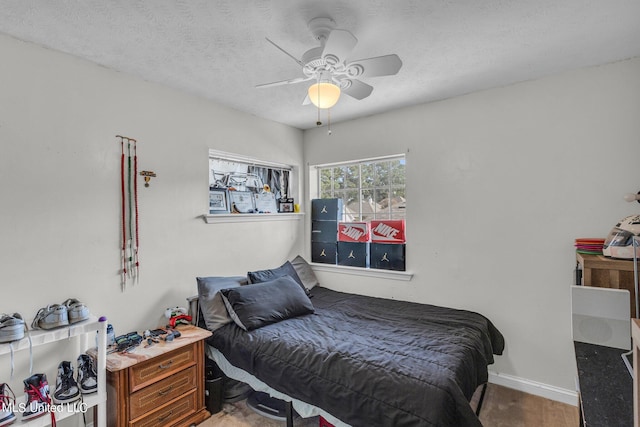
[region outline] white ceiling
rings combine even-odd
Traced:
[[[404,65],[397,75],[362,79],[375,87],[371,96],[359,101],[344,95],[331,111],[331,119],[334,123],[381,112],[535,78],[566,70],[640,56],[640,0],[257,0],[0,0],[0,32],[89,60],[107,67],[192,93],[245,112],[303,129],[316,127],[317,110],[312,105],[302,106],[308,83],[257,89],[254,85],[303,76],[300,68],[293,60],[266,41],[266,36],[299,59],[306,50],[319,45],[307,27],[307,22],[316,17],[332,17],[339,28],[350,30],[359,40],[350,60],[397,53]]]

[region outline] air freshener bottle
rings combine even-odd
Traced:
[[[107,346],[110,346],[115,345],[115,335],[113,326],[110,324],[108,324],[107,327]]]

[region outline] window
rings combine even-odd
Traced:
[[[300,220],[296,207],[298,188],[297,180],[298,174],[294,166],[266,161],[210,149],[209,154],[209,207],[208,214],[202,215],[206,223],[234,222],[242,222],[274,220]]]
[[[210,150],[209,157],[209,188],[226,188],[238,191],[245,191],[255,193],[266,191],[274,193],[276,199],[292,198],[289,181],[292,167],[287,165],[271,163],[222,152]]]
[[[343,216],[338,222],[324,218],[313,219],[325,212],[325,208],[333,209],[330,202],[312,205],[311,248],[311,259],[315,268],[335,269],[337,267],[347,274],[358,274],[391,278],[412,276],[406,272],[405,216],[406,218],[405,155],[396,155],[382,158],[373,158],[339,163],[311,166],[309,177],[311,199],[342,199]],[[321,212],[319,206],[324,206]],[[366,236],[369,228],[370,235]],[[395,270],[385,272],[381,270]]]
[[[404,155],[336,164],[316,166],[319,198],[342,198],[344,206],[344,221],[365,221],[387,219],[405,219],[406,204],[405,179],[405,159]]]

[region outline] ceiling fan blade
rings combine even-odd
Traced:
[[[254,86],[257,88],[261,88],[277,86],[289,84],[294,84],[310,80],[314,77],[300,77],[302,78],[297,78],[280,81],[273,82],[269,83],[261,84]]]
[[[342,92],[356,99],[361,100],[369,96],[373,92],[373,87],[359,80],[353,79],[346,79],[342,81],[342,85],[345,86],[342,90]]]
[[[324,48],[321,57],[331,63],[333,61],[334,65],[344,61],[352,51],[357,43],[357,38],[347,30],[333,30],[329,35],[324,45]]]
[[[277,48],[284,53],[293,59],[299,65],[303,67],[304,65],[304,63],[300,60],[295,57],[291,54],[279,46],[274,42],[268,38],[266,38],[266,40]]]
[[[386,56],[375,57],[353,61],[347,65],[347,74],[351,77],[371,77],[391,75],[396,74],[402,66],[402,62],[396,54],[384,55]]]

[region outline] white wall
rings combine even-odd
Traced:
[[[206,224],[200,216],[208,212],[208,148],[302,167],[302,132],[86,62],[0,35],[0,95],[0,260],[1,282],[0,313],[19,312],[30,321],[39,308],[73,297],[85,302],[95,315],[106,315],[118,334],[157,326],[166,307],[186,304],[185,298],[196,293],[195,276],[243,274],[250,270],[277,266],[302,250],[303,221],[281,221],[264,223]],[[114,135],[119,134],[138,139],[139,170],[151,170],[157,173],[149,188],[139,187],[140,235],[140,282],[120,291],[120,145]],[[0,382],[8,381],[9,358],[1,357]],[[12,389],[21,393],[23,373],[16,372]],[[17,368],[24,366],[29,352],[16,359]],[[43,361],[37,361],[35,368],[45,370]],[[56,377],[49,377],[54,387]]]
[[[0,94],[0,270],[2,274],[0,312],[21,312],[29,321],[40,307],[74,297],[86,302],[95,314],[108,316],[118,334],[158,324],[163,307],[185,303],[183,298],[196,292],[194,276],[240,274],[252,269],[273,267],[299,252],[309,253],[304,222],[282,222],[206,225],[199,216],[207,210],[207,153],[210,148],[296,165],[312,164],[407,152],[408,268],[416,274],[411,283],[321,273],[321,282],[340,290],[473,309],[486,315],[504,332],[508,347],[492,368],[496,373],[564,390],[573,390],[574,365],[570,329],[569,287],[574,267],[573,238],[606,235],[616,220],[639,209],[621,200],[624,193],[639,191],[637,161],[640,156],[640,59],[591,68],[335,125],[331,137],[322,129],[303,132],[248,115],[55,52],[0,36]],[[137,137],[140,169],[157,172],[149,188],[140,187],[141,283],[119,290],[119,147],[115,134]],[[19,392],[26,362],[20,353],[12,387]],[[0,363],[0,382],[8,380],[8,359]],[[60,354],[53,353],[46,369],[54,369]]]
[[[487,315],[506,336],[506,350],[492,368],[493,372],[525,383],[561,393],[574,391],[575,364],[571,337],[570,292],[575,264],[573,242],[576,237],[605,237],[618,219],[640,210],[640,206],[622,201],[623,194],[640,190],[640,58],[599,67],[581,70],[429,104],[421,105],[333,126],[332,136],[328,136],[325,128],[305,132],[305,162],[316,164],[407,152],[407,268],[415,274],[411,282],[390,281],[322,273],[321,282],[346,291],[470,309]]]

